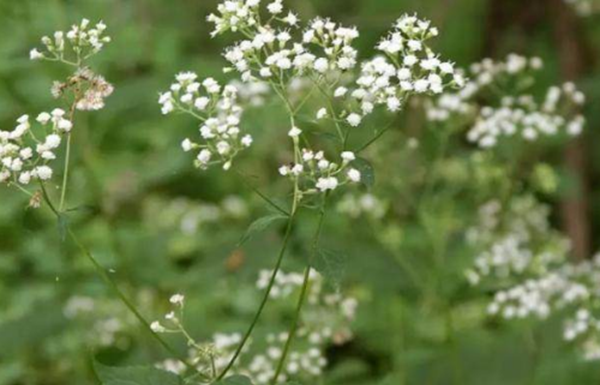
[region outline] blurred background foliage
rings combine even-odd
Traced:
[[[176,72],[187,70],[224,80],[221,52],[228,41],[210,38],[205,16],[216,8],[217,0],[0,0],[0,125],[11,128],[17,116],[44,110],[53,104],[48,89],[53,79],[65,77],[61,67],[28,61],[28,53],[41,36],[70,25],[83,17],[107,22],[113,41],[94,64],[117,88],[103,111],[78,117],[71,194],[72,221],[85,243],[139,305],[149,319],[164,313],[169,294],[182,291],[188,298],[188,324],[195,335],[206,338],[216,331],[244,330],[260,298],[254,286],[257,270],[271,266],[282,233],[276,227],[251,239],[241,250],[234,247],[250,222],[268,211],[238,179],[222,177],[219,171],[200,172],[190,167],[190,158],[178,149],[181,138],[194,129],[186,119],[162,119],[157,103],[158,91],[167,88]],[[429,235],[418,225],[394,220],[409,205],[411,180],[421,179],[436,148],[435,137],[423,136],[419,150],[409,149],[402,133],[419,131],[423,117],[406,112],[398,118],[398,132],[368,152],[377,172],[373,193],[383,196],[394,208],[384,224],[363,215],[353,219],[332,213],[327,220],[324,244],[348,255],[343,288],[360,299],[355,341],[327,352],[331,363],[323,384],[522,384],[567,385],[596,383],[600,377],[599,365],[584,363],[559,339],[559,324],[550,322],[540,329],[527,322],[506,326],[488,320],[481,314],[487,298],[471,290],[461,274],[473,259],[457,235],[444,240],[447,256],[428,295],[414,288],[401,265],[408,257],[428,276]],[[117,365],[154,362],[166,357],[163,351],[128,315],[96,276],[91,265],[68,243],[62,243],[49,212],[24,209],[28,202],[13,191],[1,189],[0,198],[0,384],[96,384],[90,361],[95,355],[105,363]],[[510,52],[542,57],[546,64],[539,89],[564,81],[553,8],[563,9],[552,1],[488,0],[289,0],[285,3],[305,20],[318,14],[360,27],[359,51],[367,53],[400,14],[416,12],[432,20],[442,30],[434,48],[463,67],[488,56],[500,59]],[[467,228],[478,197],[493,196],[502,183],[502,173],[496,175],[487,167],[480,179],[466,167],[468,155],[457,146],[455,157],[441,166],[441,184],[419,215],[431,217],[440,227]],[[270,196],[285,196],[286,184],[277,182],[276,167],[288,151],[260,138],[285,137],[284,120],[280,107],[269,104],[246,114],[245,125],[256,138],[256,146],[238,162],[260,185],[272,185]],[[585,69],[575,80],[588,97],[586,148],[600,148],[600,137],[595,130],[600,124],[600,73],[597,66],[600,23],[593,18],[577,19],[577,36],[586,43]],[[590,188],[590,210],[586,214],[597,231],[600,217],[599,180],[600,152],[590,150],[584,176]],[[285,270],[300,270],[315,220],[307,215],[300,219]],[[541,197],[558,208],[561,200],[580,186],[581,176],[562,166],[562,154],[556,151],[545,160],[559,166],[561,194]],[[72,297],[96,297],[96,311],[91,319],[72,319],[64,312]],[[123,322],[103,345],[102,322],[117,317]],[[459,195],[448,193],[455,185],[468,187]],[[262,328],[278,320],[266,315]],[[560,215],[552,219],[560,227]]]

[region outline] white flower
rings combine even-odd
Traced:
[[[298,21],[298,17],[294,14],[291,12],[289,12],[287,16],[283,19],[284,21],[285,22],[291,26],[293,26],[297,25]]]
[[[361,174],[358,170],[353,168],[353,169],[348,170],[347,175],[349,179],[353,182],[360,182],[361,178]]]
[[[31,176],[30,172],[22,172],[19,176],[18,182],[24,185],[30,184]]]
[[[341,155],[342,159],[347,163],[352,161],[356,159],[355,155],[353,152],[349,151],[345,151],[341,153]]]
[[[327,110],[326,108],[322,108],[320,109],[319,109],[316,116],[318,120],[320,120],[328,116]]]
[[[181,294],[174,294],[169,298],[170,303],[181,306],[183,305],[185,297]]]
[[[314,69],[318,72],[323,73],[327,71],[329,67],[329,63],[328,63],[327,59],[323,58],[318,58],[314,63]]]
[[[48,180],[51,178],[53,173],[51,168],[47,166],[43,165],[45,166],[38,166],[34,171],[38,178],[43,181]]]
[[[362,118],[359,114],[353,113],[347,117],[347,121],[352,127],[356,127],[361,124]]]
[[[289,136],[293,138],[296,138],[301,135],[302,131],[302,130],[297,127],[292,127],[292,128],[288,133]]]
[[[201,150],[197,157],[197,159],[201,164],[205,165],[210,161],[212,154],[209,150],[205,149]]]
[[[150,327],[153,332],[158,333],[163,333],[167,330],[157,321],[155,321],[151,323]]]
[[[275,15],[281,13],[283,10],[283,6],[281,0],[275,0],[275,1],[271,3],[267,6],[268,12]]]
[[[44,58],[44,55],[36,49],[35,48],[30,51],[30,60],[38,60]]]
[[[348,91],[349,90],[345,87],[339,87],[335,90],[334,94],[334,98],[335,96],[336,98],[345,96]]]
[[[42,112],[37,116],[36,120],[40,123],[44,125],[48,123],[50,121],[51,117],[51,115],[46,112]]]
[[[242,138],[241,142],[244,147],[250,147],[253,141],[252,136],[250,135],[246,135]]]
[[[188,152],[192,150],[193,146],[192,142],[190,141],[191,140],[187,138],[182,141],[181,146],[183,150],[183,151]]]
[[[338,182],[337,178],[333,177],[327,177],[323,178],[319,178],[315,187],[323,192],[325,192],[329,190],[333,190],[337,187],[338,183]]]

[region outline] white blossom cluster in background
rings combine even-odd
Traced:
[[[351,194],[344,195],[338,203],[337,208],[338,212],[345,214],[352,218],[358,218],[364,215],[376,219],[382,219],[387,210],[387,205],[374,195],[369,193],[359,195]]]
[[[577,136],[582,132],[585,121],[583,117],[578,111],[585,102],[585,96],[571,83],[566,83],[560,87],[556,86],[550,87],[541,101],[525,91],[535,82],[534,73],[544,65],[539,58],[526,58],[511,53],[505,61],[497,62],[487,59],[470,67],[470,79],[462,90],[456,93],[448,93],[441,95],[437,101],[428,106],[427,116],[430,121],[456,123],[456,118],[469,124],[468,140],[483,148],[495,147],[503,138],[519,138],[526,141],[533,141],[546,137],[559,135],[568,136]],[[506,96],[498,97],[498,92]]]
[[[581,351],[585,360],[600,360],[600,309],[598,305],[600,297],[600,253],[594,259],[577,264],[567,264],[539,277],[529,279],[511,288],[497,292],[492,303],[488,307],[488,313],[507,319],[517,319],[529,317],[534,317],[542,320],[554,315],[559,315],[565,318],[563,325],[563,338],[566,342],[574,343]]]
[[[596,0],[564,0],[567,4],[573,7],[579,15],[584,16],[589,16],[596,13],[600,10],[600,3]]]
[[[239,196],[233,195],[225,196],[220,202],[200,202],[183,197],[179,197],[172,199],[158,197],[147,200],[144,209],[144,214],[145,222],[150,226],[155,227],[160,231],[167,231],[173,229],[177,229],[185,235],[197,237],[199,231],[205,225],[238,220],[246,217],[249,213],[249,208],[247,202]]]
[[[549,271],[555,266],[566,260],[570,247],[568,240],[559,233],[551,228],[548,221],[549,211],[548,207],[540,204],[530,197],[516,197],[504,207],[497,201],[490,202],[480,208],[479,223],[467,231],[467,242],[478,251],[475,259],[473,268],[467,271],[467,277],[472,284],[484,283],[489,280],[506,284],[525,277],[543,274]]]
[[[12,131],[0,131],[0,182],[17,184],[23,186],[28,185],[33,181],[38,180],[47,181],[53,176],[53,170],[50,166],[51,161],[57,158],[55,152],[62,142],[62,136],[71,130],[72,122],[65,118],[65,112],[61,109],[55,109],[51,113],[43,112],[32,122],[28,115],[24,115],[17,120],[17,125]]]
[[[163,114],[178,112],[189,114],[200,122],[199,132],[202,142],[198,143],[188,138],[183,141],[181,145],[184,152],[197,151],[195,165],[200,168],[205,169],[214,164],[222,164],[223,169],[229,170],[236,155],[243,149],[251,146],[253,140],[250,134],[242,134],[239,126],[243,109],[238,103],[238,89],[232,85],[222,87],[216,80],[209,78],[199,81],[197,74],[190,72],[185,72],[176,75],[176,83],[172,84],[169,91],[161,94],[159,98]]]
[[[78,24],[73,25],[69,31],[56,31],[52,37],[44,36],[41,40],[44,48],[41,51],[35,48],[30,51],[30,59],[35,60],[41,60],[58,61],[75,66],[79,68],[83,62],[101,51],[105,45],[111,41],[110,37],[105,35],[106,26],[102,21],[91,27],[89,19],[84,19]]]
[[[299,180],[302,188],[301,194],[306,195],[331,191],[348,183],[357,183],[361,181],[361,172],[357,169],[349,166],[356,158],[353,152],[348,151],[342,152],[338,163],[328,160],[325,156],[323,151],[316,152],[303,148],[297,156],[298,162],[290,165],[284,165],[279,168],[279,173],[284,176],[294,180]],[[288,134],[297,140],[301,132],[300,129],[293,127]]]
[[[122,307],[118,301],[112,300],[94,298],[86,296],[75,295],[68,299],[63,309],[64,316],[73,323],[81,324],[80,332],[84,334],[84,339],[89,348],[90,345],[96,347],[106,347],[113,346],[122,349],[128,348],[131,341],[132,331],[137,327],[137,320],[127,310]],[[142,303],[145,298],[140,298]]]
[[[600,277],[600,253],[592,260],[576,264],[567,262],[570,246],[566,238],[551,228],[548,220],[550,210],[530,197],[516,198],[505,207],[495,201],[486,204],[480,210],[479,224],[468,232],[468,240],[471,245],[482,250],[476,257],[473,268],[467,272],[467,277],[473,285],[495,288],[495,294],[487,309],[489,314],[506,320],[532,318],[543,320],[555,315],[564,317],[563,337],[565,341],[577,344],[586,359],[600,359]]]
[[[356,299],[326,290],[321,276],[313,271],[311,275],[306,307],[303,313],[297,336],[287,360],[283,375],[279,382],[284,383],[292,379],[306,381],[313,381],[320,375],[327,364],[327,360],[324,354],[325,349],[332,344],[343,344],[353,337],[349,326],[355,316],[358,303]],[[241,333],[215,333],[210,341],[202,344],[194,341],[185,330],[182,321],[182,313],[184,306],[184,297],[178,294],[170,298],[174,310],[166,314],[165,319],[151,324],[153,331],[161,333],[180,333],[184,335],[190,347],[189,355],[190,359],[200,372],[210,375],[214,368],[218,374],[227,366],[242,338]],[[257,384],[269,384],[274,375],[277,364],[283,353],[283,347],[288,337],[287,331],[271,332],[253,339],[242,351],[240,358],[233,367],[232,372],[250,377]],[[298,295],[303,279],[303,274],[279,272],[277,276],[274,290],[271,296],[275,301],[273,305],[286,304],[285,298]],[[186,369],[182,364],[172,360],[168,360],[159,364],[161,368],[181,374]],[[271,271],[262,271],[256,284],[259,289],[264,289],[272,273]]]

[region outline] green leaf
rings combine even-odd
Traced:
[[[183,381],[180,377],[170,372],[164,371],[151,366],[119,367],[111,367],[95,362],[94,367],[95,371],[103,385],[182,385]]]
[[[215,383],[214,385],[252,385],[251,381],[248,377],[239,375],[234,375],[236,376],[231,376],[224,379],[220,381]]]
[[[359,157],[352,162],[352,164],[361,174],[361,181],[368,189],[372,188],[375,182],[375,176],[374,169],[371,163],[367,160],[363,158]]]
[[[276,221],[286,219],[289,217],[281,214],[273,214],[271,215],[265,216],[254,221],[248,228],[246,232],[239,242],[238,247],[242,245],[255,235],[265,230],[272,224]]]
[[[334,251],[323,249],[319,249],[313,265],[313,266],[325,279],[329,284],[335,288],[339,288],[342,279],[344,274],[347,260],[346,256],[340,253]]]

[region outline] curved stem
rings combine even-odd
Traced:
[[[186,365],[190,370],[197,371],[197,369],[183,357],[178,354],[161,336],[152,330],[149,322],[141,314],[135,306],[125,295],[107,272],[105,268],[95,259],[91,253],[79,240],[73,231],[69,227],[68,233],[72,240],[93,265],[96,270],[102,279],[116,294],[121,301],[131,312],[135,317],[154,338],[173,356]]]
[[[113,290],[124,305],[133,313],[136,318],[153,337],[172,355],[180,361],[189,369],[193,371],[198,372],[196,368],[184,358],[179,355],[161,336],[154,332],[150,326],[150,324],[141,314],[132,302],[127,298],[107,272],[94,257],[91,253],[79,240],[73,231],[67,226],[67,231],[70,237],[80,250],[90,261],[104,282]],[[42,191],[42,195],[46,203],[57,218],[61,218],[61,214],[56,208],[50,199],[44,184],[40,180],[40,184]]]
[[[263,193],[256,187],[252,184],[244,174],[237,170],[236,169],[236,173],[240,178],[243,182],[245,184],[262,199],[268,204],[275,209],[284,215],[289,216],[290,214],[289,212],[280,206],[267,196]]]
[[[233,366],[238,358],[251,335],[268,301],[269,297],[282,263],[290,239],[296,212],[297,198],[297,194],[295,192],[293,208],[288,220],[282,245],[278,255],[277,261],[265,292],[258,309],[250,325],[228,364],[217,378],[217,381],[222,380]]]
[[[272,385],[276,384],[285,364],[286,359],[297,331],[300,318],[307,294],[310,282],[310,277],[312,269],[312,264],[316,255],[325,217],[326,196],[325,196],[319,215],[318,226],[313,238],[308,263],[305,269],[303,282],[295,313],[283,351],[282,355],[278,363],[276,371],[271,383]]]

